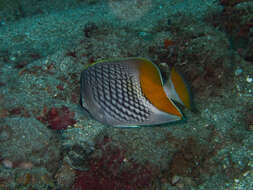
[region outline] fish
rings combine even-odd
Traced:
[[[182,112],[177,105],[180,104],[190,109],[192,104],[191,93],[182,76],[173,68],[171,69],[169,79],[165,82],[157,65],[145,58],[139,57],[132,57],[128,58],[105,60],[95,62],[88,66],[81,72],[80,81],[80,104],[83,109],[90,114],[92,118],[107,126],[120,127],[135,127],[159,125],[182,120],[184,117]]]

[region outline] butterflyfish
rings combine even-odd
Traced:
[[[184,119],[181,110],[177,107],[178,103],[188,108],[191,108],[191,100],[190,93],[181,75],[173,68],[171,69],[170,76],[167,82],[163,83],[161,72],[155,64],[144,58],[140,58],[129,58],[109,60],[99,61],[88,66],[82,71],[80,79],[80,105],[96,120],[108,126],[121,127],[130,127],[156,125],[173,122]]]

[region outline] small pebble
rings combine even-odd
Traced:
[[[247,171],[244,173],[243,174],[244,178],[245,177],[251,172]]]
[[[34,164],[33,166],[33,163],[29,162],[23,162],[19,164],[18,167],[24,169],[29,169],[33,168]]]
[[[12,56],[10,58],[11,61],[15,61],[16,59],[16,57]]]
[[[243,72],[243,70],[239,68],[235,70],[235,75],[238,76]]]
[[[184,188],[184,184],[182,183],[177,183],[176,186],[179,190],[183,190]]]
[[[249,76],[247,76],[246,81],[250,83],[252,83],[253,82],[253,78],[252,78]]]
[[[174,177],[173,175],[171,182],[173,185],[177,183],[180,179],[180,177],[176,175]]]
[[[13,168],[13,162],[9,160],[5,159],[2,161],[2,165],[3,163],[4,167],[9,168]]]

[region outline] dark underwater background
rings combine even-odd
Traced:
[[[0,0],[0,190],[7,190],[220,190],[253,190],[253,34],[253,0],[53,0]],[[195,110],[182,109],[186,118],[181,122],[162,125],[129,129],[107,127],[89,117],[79,106],[80,74],[84,67],[98,60],[125,57],[144,57],[151,60],[165,73],[169,67],[174,66],[182,74],[192,90]]]

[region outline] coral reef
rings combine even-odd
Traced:
[[[48,122],[49,128],[50,128],[54,130],[62,130],[67,129],[68,126],[71,126],[75,124],[76,122],[74,118],[75,114],[75,113],[70,111],[66,106],[62,106],[61,108],[51,108],[47,113],[47,108],[44,108],[43,112],[45,115],[36,118],[38,119],[38,120],[43,122],[44,123]]]
[[[243,2],[247,2],[249,0],[220,0],[220,3],[225,6],[235,6],[235,5]]]
[[[193,181],[199,183],[201,182],[200,175],[204,173],[208,173],[210,176],[212,172],[210,164],[210,160],[216,153],[217,149],[215,149],[216,147],[212,149],[203,145],[197,144],[195,140],[191,138],[189,138],[181,149],[174,154],[171,162],[169,172],[170,170],[171,181],[173,181],[173,177],[177,176],[184,177],[191,177]]]
[[[15,20],[20,17],[23,17],[24,15],[24,14],[20,1],[14,0],[10,0],[8,1],[4,0],[0,0],[0,16],[2,17],[3,16],[4,21],[11,21]],[[3,19],[1,18],[0,22]]]
[[[104,137],[102,141],[101,141],[96,144],[97,150],[96,148],[97,154],[93,155],[89,162],[90,167],[88,171],[78,171],[77,174],[74,185],[75,189],[86,190],[115,190],[119,189],[130,190],[142,189],[150,187],[152,181],[153,175],[152,170],[149,164],[142,165],[134,162],[133,160],[128,160],[125,156],[125,150],[117,146],[113,145],[110,138]]]
[[[253,3],[248,0],[232,0],[234,1],[226,0],[221,0],[220,3],[224,7],[223,11],[219,14],[212,15],[206,20],[214,25],[213,26],[225,32],[230,42],[231,48],[238,52],[238,54],[248,61],[253,61],[252,43],[253,41],[252,35],[253,21]]]
[[[252,178],[252,137],[253,121],[252,103],[253,19],[253,0],[224,0],[150,1],[139,1],[132,5],[123,1],[78,0],[34,1],[0,0],[0,145],[0,189],[119,189],[171,189],[175,190],[202,189],[210,190],[217,189],[253,189]],[[153,61],[159,68],[164,67],[163,75],[169,74],[169,68],[174,65],[192,87],[197,113],[184,109],[185,122],[161,126],[136,128],[131,130],[106,127],[86,115],[77,108],[80,93],[79,84],[80,72],[88,65],[101,59],[143,56]],[[110,136],[97,140],[96,137],[106,135]],[[90,6],[91,2],[99,2]]]

